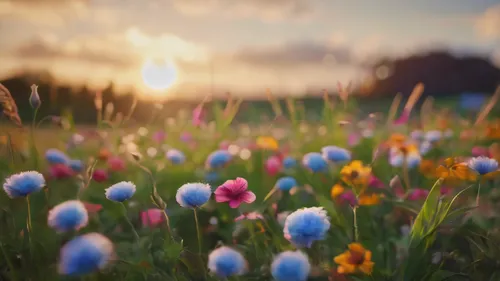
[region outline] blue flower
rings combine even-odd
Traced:
[[[208,261],[208,267],[210,271],[214,273],[221,278],[226,278],[230,276],[237,275],[241,275],[245,273],[247,269],[247,263],[245,259],[241,253],[229,247],[224,246],[214,250],[209,254]]]
[[[335,163],[340,162],[350,161],[351,159],[351,155],[349,151],[343,148],[342,148],[335,146],[326,146],[321,149],[321,150],[323,158]]]
[[[440,140],[443,136],[442,132],[438,130],[431,130],[433,131],[428,131],[425,135],[425,140],[426,140],[432,143],[432,142],[436,142]]]
[[[3,183],[3,188],[7,194],[10,198],[23,197],[27,196],[34,192],[41,190],[45,185],[45,179],[42,174],[35,171],[28,171],[12,175],[6,179],[4,185]]]
[[[307,153],[303,158],[303,165],[310,169],[311,171],[315,172],[319,172],[324,171],[327,169],[328,165],[326,161],[320,153],[312,152],[311,153]]]
[[[486,175],[490,173],[495,172],[498,170],[498,162],[494,159],[482,156],[478,156],[480,157],[472,158],[468,163],[469,168],[475,171],[480,175]]]
[[[167,151],[166,155],[167,159],[173,163],[174,164],[180,164],[184,163],[186,158],[184,154],[180,151],[176,149],[171,149]]]
[[[289,169],[294,168],[297,164],[297,160],[292,157],[289,156],[287,157],[283,160],[283,165],[285,169]]]
[[[87,274],[105,267],[114,256],[114,248],[112,242],[104,236],[98,233],[91,233],[76,237],[63,246],[60,253],[60,258],[58,270],[61,275],[72,275],[74,276]]]
[[[288,191],[292,189],[294,187],[298,186],[297,181],[292,177],[283,177],[279,179],[278,179],[277,183],[276,181],[275,187],[283,191]]]
[[[285,238],[298,247],[311,247],[312,243],[317,240],[323,240],[330,227],[329,217],[327,215],[326,211],[321,207],[313,207],[307,208],[300,209],[290,214],[286,219],[284,229],[284,234]]]
[[[197,208],[205,204],[210,198],[212,191],[210,185],[202,183],[188,183],[181,186],[177,191],[176,197],[176,201],[178,202],[181,207],[192,208]]]
[[[45,154],[45,157],[47,161],[51,164],[65,164],[65,165],[69,162],[69,158],[67,157],[65,153],[57,149],[48,149]]]
[[[106,189],[106,198],[112,201],[118,202],[122,202],[131,198],[134,194],[136,190],[136,186],[131,182],[127,182],[123,181],[113,185]]]
[[[232,158],[231,154],[228,151],[224,150],[219,150],[212,152],[207,158],[206,162],[206,166],[209,168],[221,168],[225,166]]]
[[[303,253],[299,251],[287,251],[281,253],[275,257],[271,266],[271,272],[273,277],[278,281],[303,281],[307,280],[311,268],[309,260],[307,256]]]
[[[72,230],[78,230],[86,226],[88,222],[88,213],[84,205],[81,201],[75,200],[70,200],[62,203],[56,206],[51,210],[49,211],[48,218],[48,225],[53,228],[60,232],[64,232]]]
[[[75,172],[78,173],[83,171],[84,166],[82,161],[78,160],[71,160],[68,162],[68,166]]]

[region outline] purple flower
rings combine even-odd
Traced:
[[[238,208],[243,202],[247,203],[251,203],[255,201],[256,197],[254,193],[248,190],[248,182],[243,178],[238,177],[234,180],[227,180],[225,183],[218,187],[214,193],[217,202],[229,202],[229,206],[232,208]]]

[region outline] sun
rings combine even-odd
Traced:
[[[178,74],[175,66],[173,62],[169,60],[155,60],[149,59],[144,62],[141,70],[142,78],[145,85],[149,88],[153,90],[165,90],[169,88],[176,82]]]

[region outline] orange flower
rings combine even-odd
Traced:
[[[111,154],[109,150],[105,148],[101,148],[99,152],[98,157],[99,159],[104,161],[108,159],[111,155]]]
[[[388,146],[398,146],[403,145],[407,138],[405,135],[397,133],[393,133],[395,134],[392,134],[387,142]]]
[[[419,169],[422,174],[427,177],[432,178],[436,177],[436,171],[437,167],[436,166],[432,160],[422,160],[420,164],[420,165]]]
[[[339,184],[335,184],[332,188],[330,194],[332,199],[335,199],[344,192],[344,187]]]
[[[350,163],[342,168],[340,173],[343,181],[348,184],[352,185],[354,187],[359,189],[364,190],[368,184],[371,174],[371,167],[367,166],[364,166],[362,162],[358,160],[355,160]]]
[[[334,258],[334,262],[338,264],[337,272],[341,274],[348,274],[355,273],[359,271],[367,275],[371,275],[373,268],[374,264],[371,260],[372,255],[371,251],[367,250],[359,243],[352,243],[348,245],[348,250]]]
[[[448,158],[444,161],[444,165],[437,166],[436,173],[437,176],[446,180],[457,181],[455,180],[464,181],[475,181],[477,176],[475,172],[470,169],[467,164],[462,162],[458,162],[456,158]]]
[[[377,194],[372,194],[368,195],[362,194],[364,195],[360,195],[358,199],[358,204],[361,206],[369,206],[376,205],[380,204],[381,200],[380,200],[382,196],[381,196]]]
[[[277,150],[279,146],[278,147],[278,142],[272,137],[266,137],[262,136],[257,138],[257,142],[256,143],[258,147],[262,149],[273,150]]]
[[[491,123],[487,126],[485,134],[486,138],[493,139],[500,139],[500,124],[499,120],[494,121],[496,122]]]

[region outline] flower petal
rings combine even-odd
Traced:
[[[240,198],[243,202],[247,203],[251,203],[255,201],[256,200],[256,196],[253,192],[249,191],[246,191],[246,192],[241,195],[240,194]]]

